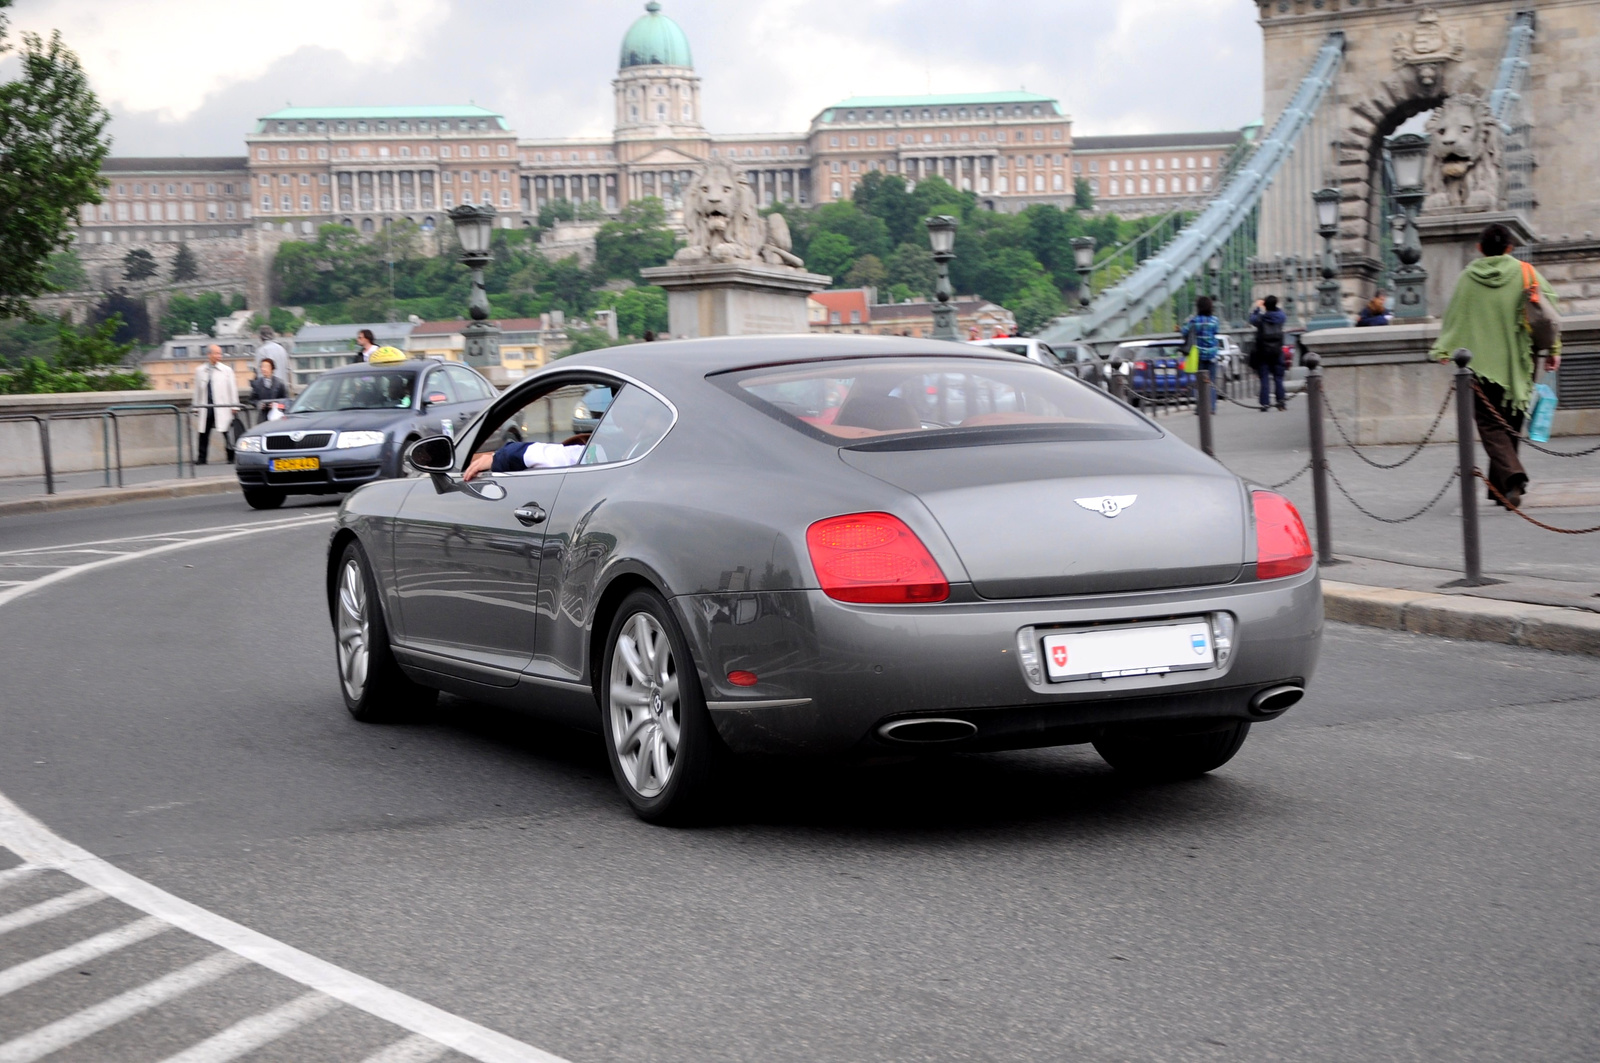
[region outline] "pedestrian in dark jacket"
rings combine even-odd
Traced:
[[[1384,295],[1380,293],[1373,297],[1365,306],[1356,323],[1357,327],[1385,326],[1391,324],[1392,318],[1386,308],[1386,300]]]
[[[1286,397],[1284,383],[1285,360],[1284,349],[1284,334],[1286,315],[1279,307],[1276,295],[1267,295],[1264,300],[1257,300],[1248,320],[1255,330],[1255,341],[1250,357],[1250,365],[1257,373],[1260,382],[1259,401],[1261,413],[1269,410],[1270,385],[1275,387],[1276,406],[1280,410],[1286,410]]]
[[[260,374],[250,382],[250,403],[258,412],[257,423],[267,418],[269,404],[273,402],[287,402],[288,392],[285,383],[275,376],[276,365],[272,357],[263,357],[260,364]]]

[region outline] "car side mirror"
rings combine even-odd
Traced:
[[[409,467],[418,472],[436,476],[447,475],[453,471],[455,461],[454,448],[451,438],[440,435],[421,439],[411,445],[406,454],[406,462]]]

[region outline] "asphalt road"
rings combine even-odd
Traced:
[[[1163,787],[1126,786],[1086,748],[971,756],[862,768],[765,764],[739,780],[722,823],[686,832],[638,823],[617,796],[598,740],[446,697],[433,719],[403,726],[359,726],[342,710],[320,582],[325,524],[185,548],[84,574],[0,607],[0,790],[64,837],[173,893],[318,956],[570,1060],[1595,1060],[1600,1050],[1600,660],[1331,625],[1312,695],[1281,720],[1257,727],[1236,760],[1204,780]],[[258,520],[229,496],[0,521],[0,551]],[[162,1059],[175,1043],[171,1023],[127,1024],[116,1047],[55,1058]],[[49,1020],[60,996],[40,986],[0,999],[0,1042]],[[358,1060],[388,1035],[339,1028],[315,1058]],[[286,1041],[248,1059],[312,1058]],[[169,940],[162,971],[194,959]],[[32,901],[0,890],[0,914]]]

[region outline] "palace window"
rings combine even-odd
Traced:
[[[297,150],[296,157],[301,160],[307,160],[309,157],[308,149],[303,147],[298,149]]]
[[[1166,182],[1164,176],[1156,178],[1155,190],[1157,194],[1164,194],[1166,191]]]
[[[1109,182],[1109,194],[1115,196],[1119,194],[1119,179],[1115,178],[1111,178]]]
[[[1148,195],[1150,192],[1150,181],[1148,177],[1142,177],[1140,180],[1140,194]]]

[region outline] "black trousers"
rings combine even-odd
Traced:
[[[199,434],[196,450],[196,465],[202,465],[207,464],[209,439],[216,425],[215,409],[207,409],[203,428]]]
[[[1527,484],[1529,478],[1520,460],[1518,450],[1524,414],[1506,406],[1503,386],[1474,376],[1478,389],[1474,396],[1474,412],[1479,437],[1488,457],[1489,465],[1487,475],[1492,485],[1503,494]],[[1491,493],[1490,500],[1497,501]]]

